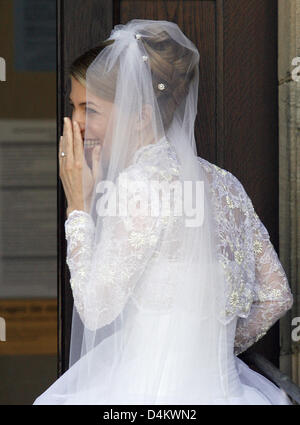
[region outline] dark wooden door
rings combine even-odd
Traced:
[[[161,19],[176,22],[187,36],[194,42],[200,53],[200,75],[198,111],[195,132],[199,155],[231,172],[239,178],[253,201],[255,209],[269,231],[274,246],[278,250],[278,142],[277,113],[278,109],[277,94],[277,2],[266,0],[90,0],[57,0],[58,67],[57,72],[58,110],[58,137],[62,131],[63,115],[71,116],[68,104],[69,84],[67,70],[70,63],[75,57],[107,37],[114,25],[136,18],[145,19]],[[65,211],[66,205],[62,186],[58,177],[58,241],[59,265],[58,272],[59,338],[58,349],[59,353],[58,372],[59,377],[68,367],[69,340],[73,300],[69,282],[69,272],[65,260],[66,247],[64,231]],[[259,343],[255,344],[255,351],[262,353],[277,366],[279,365],[279,328],[277,323]]]

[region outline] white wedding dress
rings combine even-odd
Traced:
[[[168,358],[160,384],[157,404],[220,404],[247,405],[264,404],[268,405],[291,404],[286,394],[270,381],[247,366],[237,355],[245,350],[265,334],[270,327],[291,307],[293,300],[285,274],[266,230],[255,212],[251,212],[248,199],[239,181],[229,172],[199,157],[199,166],[203,166],[211,177],[211,187],[219,217],[220,223],[230,236],[229,245],[237,255],[234,261],[226,262],[224,256],[223,266],[237,276],[228,293],[228,310],[233,319],[226,325],[216,320],[220,342],[226,333],[227,351],[218,366],[222,378],[221,387],[209,366],[205,367],[206,358],[199,358],[199,369],[189,366],[197,363],[187,360],[182,362],[182,367],[174,369],[172,357]],[[171,304],[173,284],[179,279],[198,278],[185,273],[176,262],[176,227],[182,225],[178,217],[167,228],[169,240],[165,233],[165,258],[158,257],[155,250],[150,260],[142,255],[161,235],[149,234],[146,228],[136,234],[133,229],[125,240],[117,240],[112,226],[105,230],[99,254],[99,286],[106,281],[110,282],[111,292],[107,294],[103,292],[95,301],[95,307],[102,311],[102,325],[108,324],[126,307],[134,320],[134,328],[129,319],[126,325],[132,344],[127,346],[126,366],[116,372],[116,383],[108,380],[109,371],[105,360],[112,349],[112,340],[109,336],[96,346],[94,356],[99,356],[97,367],[93,372],[94,379],[89,388],[72,394],[67,391],[67,380],[75,376],[83,357],[75,363],[43,393],[32,404],[144,404],[148,396],[139,394],[139,380],[142,375],[145,382],[151,379],[155,372],[155,356],[168,338],[168,309]],[[89,214],[83,211],[73,211],[65,223],[66,237],[68,243],[67,260],[70,270],[74,304],[82,320],[88,326],[93,327],[93,317],[83,313],[81,296],[85,283],[85,275],[88,270],[94,225]],[[134,179],[146,172],[148,178],[159,170],[160,175],[175,176],[178,171],[176,157],[168,141],[164,137],[157,144],[143,147],[136,152],[130,172]],[[247,250],[253,249],[256,257],[256,280],[254,289],[240,283],[240,276],[237,271],[241,254],[233,246],[240,230],[234,226],[228,212],[233,204],[249,211],[254,238],[244,249],[243,258],[247,259]],[[125,288],[130,280],[126,278],[138,269],[142,269],[147,261],[147,266],[135,288]],[[181,397],[172,397],[172,374],[180,375],[182,386]],[[137,354],[139,345],[147,345],[148,351],[145,357],[133,360],[130,351],[131,345]],[[209,338],[209,325],[201,327],[203,334],[194,336],[203,342]],[[157,333],[150,341],[147,337],[147,327],[152,328],[154,320],[157,325]],[[192,359],[193,353],[183,347],[183,360],[188,357]],[[227,386],[229,397],[224,397],[222,385]],[[226,247],[219,246],[221,258]],[[205,323],[207,317],[198,318]],[[225,193],[226,203],[221,202]],[[242,271],[247,274],[247,265]],[[222,376],[222,368],[227,372]],[[135,246],[134,255],[131,246]]]

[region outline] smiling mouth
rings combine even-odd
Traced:
[[[98,145],[102,145],[101,141],[98,139],[85,139],[84,142],[84,146],[89,147],[87,148],[91,148]]]

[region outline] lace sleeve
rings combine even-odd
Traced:
[[[234,353],[237,355],[244,351],[266,334],[269,328],[290,309],[293,303],[293,297],[289,287],[286,275],[273,245],[270,240],[269,233],[257,215],[249,198],[249,208],[253,230],[253,247],[255,259],[255,271],[254,300],[251,306],[250,312],[247,318],[238,317],[235,339]]]
[[[67,242],[67,263],[69,267],[71,277],[70,282],[73,294],[74,303],[84,325],[90,329],[94,330],[113,321],[122,310],[126,303],[145,267],[149,258],[153,252],[168,217],[163,217],[158,214],[154,216],[144,214],[121,216],[104,216],[100,242],[95,247],[94,238],[95,228],[91,216],[83,211],[73,211],[65,223],[65,231]],[[135,186],[135,190],[128,190],[128,205],[143,200],[145,191],[142,186]],[[92,255],[96,255],[97,261],[92,262]]]

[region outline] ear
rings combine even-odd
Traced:
[[[147,104],[144,104],[142,108],[142,115],[140,119],[137,118],[135,124],[136,130],[140,131],[146,129],[149,124],[152,120],[152,109],[151,105]]]

